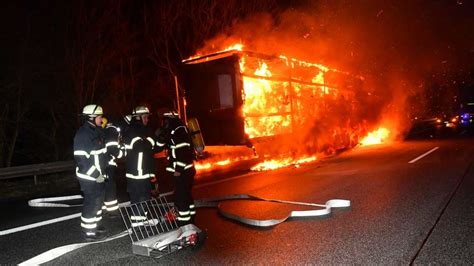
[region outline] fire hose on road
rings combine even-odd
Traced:
[[[347,208],[351,206],[350,200],[336,199],[332,199],[323,204],[272,199],[265,198],[247,194],[236,194],[219,197],[195,200],[196,208],[216,208],[221,215],[229,219],[248,225],[256,227],[270,227],[275,226],[286,221],[290,218],[301,217],[317,217],[329,215],[333,208]],[[256,201],[286,204],[301,206],[314,207],[314,209],[306,210],[294,210],[289,212],[285,217],[278,219],[254,219],[241,216],[226,210],[222,207],[222,203],[226,201],[236,201],[234,200]],[[46,262],[54,259],[76,249],[92,244],[110,241],[125,236],[129,230],[127,230],[101,241],[94,242],[80,243],[63,246],[45,252],[22,263],[27,264],[33,263],[37,264]],[[71,196],[34,199],[28,202],[29,206],[34,207],[56,207],[65,208],[82,206],[79,204],[73,204],[57,203],[72,200],[79,200],[83,197],[79,195]],[[16,228],[0,231],[0,235],[4,235],[45,225],[79,217],[80,213],[63,217]],[[122,208],[130,205],[129,201],[119,204]],[[168,192],[160,195],[160,197],[165,197],[173,194],[173,192]]]

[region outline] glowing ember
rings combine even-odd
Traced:
[[[380,144],[389,136],[390,132],[388,129],[384,128],[380,128],[370,133],[365,137],[364,137],[360,143],[360,144],[365,145],[369,145]]]
[[[302,163],[303,164],[315,161],[318,158],[315,156],[310,156],[312,157],[307,157],[298,159],[286,158],[278,160],[279,159],[268,160],[260,163],[251,168],[252,171],[260,171],[273,170],[285,167],[292,165],[295,167],[299,167]]]

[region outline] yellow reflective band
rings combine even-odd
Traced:
[[[195,208],[195,206],[196,205],[192,204],[190,205],[189,206],[190,210],[191,209]]]
[[[81,227],[87,229],[95,229],[97,226],[97,224],[87,224],[81,223]]]
[[[176,164],[179,166],[184,167],[187,165],[185,163],[178,161],[176,161]]]
[[[151,144],[153,147],[155,144],[155,142],[153,138],[149,137],[147,137],[147,139]]]
[[[184,128],[184,129],[187,133],[186,127],[184,126],[180,126],[171,131],[172,136],[178,129],[183,128]]]
[[[110,165],[117,166],[117,163],[115,162],[115,158],[113,155],[112,158],[108,163]]]
[[[92,166],[91,167],[86,173],[86,175],[90,176],[96,169],[96,168],[94,165]]]
[[[184,142],[182,143],[180,143],[170,147],[172,148],[170,149],[177,149],[183,147],[191,146],[190,143]]]
[[[137,167],[138,175],[141,176],[143,175],[142,163],[143,159],[143,152],[140,152],[138,155],[138,160]]]
[[[87,175],[80,173],[79,174],[79,169],[80,168],[76,167],[76,176],[79,178],[92,181],[95,181],[96,179],[88,175]]]
[[[175,170],[174,169],[170,167],[166,167],[166,171],[171,172],[175,172]]]
[[[119,143],[115,141],[110,141],[112,142],[107,142],[105,146],[107,147],[112,146],[117,146],[118,148],[119,144]]]
[[[117,210],[119,207],[120,206],[116,205],[112,207],[107,207],[106,210],[110,212],[111,211]]]
[[[180,216],[184,216],[189,215],[190,211],[185,211],[181,212],[183,211],[178,211],[178,213]]]
[[[114,200],[112,201],[107,201],[109,202],[105,201],[104,203],[106,206],[110,206],[118,203],[118,200]]]
[[[134,143],[142,139],[140,137],[136,137],[132,139],[130,143],[130,144],[127,145],[126,142],[124,146],[125,146],[125,149],[129,149],[129,150],[133,149],[133,147]]]
[[[104,148],[97,150],[92,150],[90,153],[90,155],[99,155],[103,153],[106,153],[106,149]]]
[[[142,221],[146,220],[146,216],[130,216],[131,221],[132,220],[139,221],[141,220]]]
[[[81,217],[81,221],[85,223],[90,223],[88,224],[93,223],[97,222],[96,221],[96,217],[90,218],[86,218],[82,216]]]
[[[94,164],[96,167],[96,168],[99,172],[100,173],[101,173],[99,160],[99,156],[98,155],[94,155]]]
[[[177,217],[177,220],[182,221],[187,221],[191,220],[191,217],[189,216],[185,217]]]
[[[145,224],[142,222],[132,222],[131,225],[133,227],[143,226]]]
[[[137,175],[129,174],[131,173],[126,173],[126,177],[128,178],[135,179],[146,179],[151,177],[155,175],[151,174]]]
[[[89,155],[86,151],[80,150],[76,150],[78,151],[74,151],[74,155],[81,156],[86,156],[86,158],[89,158],[90,157],[90,153]]]
[[[162,147],[166,144],[164,143],[156,142],[156,145],[160,147]]]
[[[190,165],[186,165],[184,168],[184,169],[188,169],[194,166],[192,165],[194,164],[188,164]]]

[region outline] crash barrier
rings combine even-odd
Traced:
[[[75,164],[73,160],[69,161],[66,161],[47,163],[34,164],[30,165],[18,166],[12,167],[0,168],[0,180],[12,179],[22,177],[26,177],[31,176],[34,180],[34,184],[36,185],[38,181],[37,178],[38,176],[43,175],[63,172],[70,171],[74,171]]]

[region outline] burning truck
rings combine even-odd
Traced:
[[[366,135],[366,121],[360,108],[367,93],[363,87],[363,78],[319,64],[299,60],[280,55],[269,55],[243,50],[241,46],[234,46],[223,51],[191,58],[184,60],[176,86],[179,112],[184,119],[197,118],[206,145],[239,145],[254,148],[261,158],[276,160],[285,160],[290,163],[302,160],[314,160],[319,153],[332,153],[338,150],[353,147],[359,143],[359,136]]]

